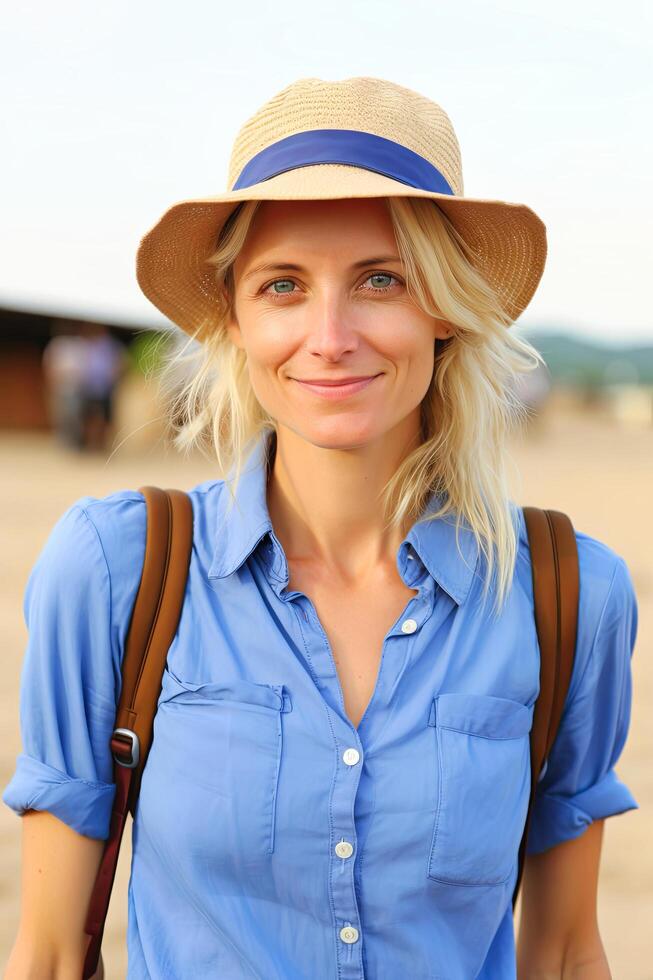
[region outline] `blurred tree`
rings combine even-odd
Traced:
[[[172,331],[155,331],[149,330],[138,334],[129,345],[128,352],[132,369],[147,378],[157,375],[162,365],[163,359],[173,341]]]

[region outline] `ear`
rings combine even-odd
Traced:
[[[434,319],[434,335],[437,340],[445,340],[451,338],[454,334],[454,329],[452,325],[449,321],[439,318]]]

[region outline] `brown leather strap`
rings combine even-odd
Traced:
[[[147,505],[147,526],[144,564],[130,623],[122,665],[122,684],[114,731],[111,740],[116,788],[109,832],[88,908],[85,931],[90,937],[83,970],[83,980],[87,980],[96,972],[110,897],[115,876],[120,845],[128,810],[134,814],[142,774],[152,740],[153,724],[168,651],[177,630],[185,592],[193,538],[193,512],[189,496],[181,491],[145,486],[140,488]]]
[[[531,790],[524,830],[519,850],[518,874],[513,894],[513,909],[516,902],[522,878],[528,834],[537,782],[555,739],[563,711],[572,672],[576,645],[579,590],[579,567],[575,531],[568,516],[558,511],[523,507],[530,548],[536,624],[540,654],[540,687],[535,706],[530,740]]]

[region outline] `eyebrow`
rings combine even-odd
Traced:
[[[263,272],[284,271],[306,272],[306,269],[300,265],[291,263],[264,263],[251,268],[242,278],[247,279],[255,275]],[[394,262],[401,263],[401,259],[397,256],[393,255],[388,255],[384,256],[374,257],[364,259],[353,263],[349,268],[353,270],[371,265],[381,264],[387,262]]]

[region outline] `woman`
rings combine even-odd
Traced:
[[[613,770],[628,730],[637,606],[627,566],[609,546],[578,531],[581,583],[577,653],[561,731],[538,787],[524,880],[522,927],[516,952],[511,899],[529,792],[529,735],[540,675],[528,546],[521,509],[508,498],[504,437],[522,412],[512,382],[542,359],[508,328],[529,301],[541,276],[545,253],[544,225],[526,206],[463,198],[458,143],[446,113],[423,96],[382,79],[356,78],[335,82],[304,78],[279,93],[243,126],[233,150],[228,193],[212,200],[183,202],[170,209],[140,243],[137,278],[149,299],[200,344],[172,360],[170,378],[191,357],[191,378],[173,400],[178,446],[209,446],[222,476],[193,488],[194,543],[184,609],[168,659],[134,825],[129,905],[129,978],[445,978],[453,980],[567,975],[610,976],[596,921],[596,892],[603,818],[638,806]],[[30,635],[22,682],[23,753],[3,799],[25,819],[24,908],[8,975],[74,976],[84,952],[84,912],[108,827],[113,794],[109,740],[119,693],[121,656],[144,554],[145,506],[141,493],[124,489],[100,499],[82,497],[59,519],[29,580],[25,605]]]

